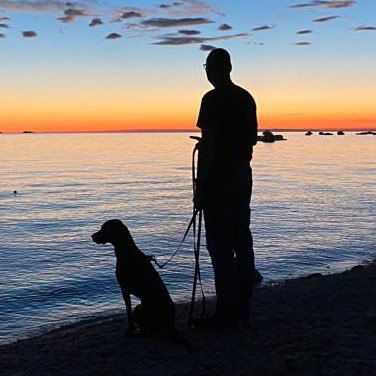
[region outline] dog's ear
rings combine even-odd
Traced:
[[[118,219],[112,219],[107,221],[101,226],[101,230],[102,230],[108,233],[117,232],[123,230],[124,226],[125,227],[123,223]]]
[[[111,225],[112,229],[111,235],[113,239],[117,239],[123,243],[125,247],[126,246],[130,248],[136,248],[136,246],[132,236],[126,225],[121,221],[117,219],[112,219],[114,220],[108,221]]]
[[[133,245],[133,240],[131,235],[126,225],[124,225],[122,221],[118,219],[114,219],[107,221],[102,225],[101,230],[109,239],[114,240],[116,239],[119,240],[121,239],[124,242],[129,245]]]

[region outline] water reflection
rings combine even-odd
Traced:
[[[89,238],[101,222],[111,218],[121,218],[130,229],[138,245],[145,253],[156,255],[161,261],[166,260],[178,245],[191,216],[191,197],[190,164],[192,143],[186,134],[114,134],[36,135],[29,137],[22,135],[1,135],[1,167],[0,208],[1,244],[0,277],[1,310],[3,319],[2,338],[48,323],[52,316],[56,322],[123,307],[114,275],[114,256],[111,248],[94,247]],[[316,272],[335,271],[374,255],[375,191],[374,139],[346,133],[347,136],[326,138],[289,133],[285,142],[257,145],[254,158],[254,187],[252,220],[257,265],[267,281]],[[193,272],[192,239],[188,241],[173,263],[161,273],[176,300],[189,298]],[[212,289],[212,276],[207,255],[203,250],[202,264],[206,290]]]

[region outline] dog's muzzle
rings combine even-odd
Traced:
[[[99,231],[91,235],[93,241],[98,244],[105,244],[107,242],[103,235],[103,232],[101,231]]]

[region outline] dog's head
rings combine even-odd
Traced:
[[[115,245],[121,242],[125,242],[127,243],[131,241],[133,242],[131,236],[127,227],[118,219],[114,219],[106,221],[102,226],[100,230],[92,235],[92,239],[95,243],[99,244],[103,244],[110,243]]]

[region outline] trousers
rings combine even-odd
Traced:
[[[221,316],[236,317],[245,317],[249,316],[250,302],[253,290],[253,275],[255,271],[253,240],[250,225],[251,210],[250,205],[252,193],[252,170],[249,165],[239,171],[232,172],[227,180],[217,179],[208,184],[206,195],[208,199],[203,208],[206,236],[206,244],[213,265],[217,301],[216,306],[216,313]]]

